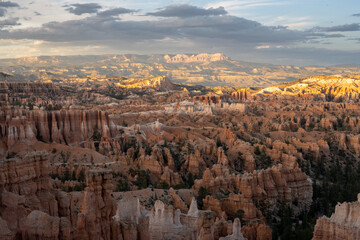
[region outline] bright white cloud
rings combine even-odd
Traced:
[[[208,4],[207,7],[211,7],[215,8],[223,6],[226,9],[230,11],[235,10],[239,10],[253,8],[265,6],[280,6],[289,4],[289,2],[282,1],[264,0],[243,0],[245,1],[239,0],[231,0],[229,1],[222,1]]]

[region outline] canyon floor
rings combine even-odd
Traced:
[[[43,81],[17,82],[14,76],[3,74],[0,87],[0,239],[51,240],[89,239],[102,240],[206,240],[329,239],[360,239],[360,204],[358,200],[360,189],[360,75],[322,75],[274,85],[265,88],[211,87],[175,84],[166,77],[158,76],[148,78],[116,77],[66,78]],[[166,61],[191,61],[183,58],[167,56]]]

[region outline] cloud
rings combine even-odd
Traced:
[[[355,17],[360,17],[360,13],[358,13],[356,14],[351,15]]]
[[[98,4],[96,3],[87,3],[83,4],[75,3],[77,4],[64,5],[64,7],[68,7],[66,9],[67,11],[76,15],[80,15],[88,13],[97,13],[99,9],[103,8]]]
[[[16,3],[10,1],[2,2],[4,1],[0,2],[0,7],[8,8],[11,7],[18,7],[20,6]]]
[[[225,7],[211,8],[206,9],[186,4],[182,4],[184,5],[176,5],[168,6],[164,8],[160,9],[156,12],[148,13],[146,14],[150,16],[171,17],[175,17],[186,18],[198,16],[210,16],[223,15],[227,14],[227,11],[223,8]]]
[[[129,9],[118,7],[120,8],[115,8],[103,11],[97,13],[98,16],[105,17],[116,16],[121,14],[132,13],[137,11],[135,10]]]
[[[308,30],[308,35],[309,37],[318,38],[341,38],[346,36],[342,34],[326,34],[317,32],[313,32],[313,30],[309,31]]]
[[[70,50],[63,53],[63,49],[78,49],[70,53],[87,54],[87,52],[83,52],[81,47],[98,46],[91,50],[91,54],[116,53],[132,53],[145,54],[150,53],[209,52],[224,52],[232,57],[237,56],[244,60],[250,61],[308,65],[315,63],[327,64],[347,62],[355,58],[354,62],[358,62],[356,54],[343,51],[333,52],[327,55],[325,49],[321,50],[308,48],[294,49],[293,46],[310,43],[315,45],[316,41],[325,42],[330,39],[344,37],[344,35],[337,32],[314,31],[314,29],[307,31],[293,30],[283,26],[266,26],[256,21],[217,12],[217,14],[207,12],[209,9],[187,13],[176,11],[164,18],[159,18],[137,15],[134,21],[119,17],[120,14],[131,13],[137,11],[124,8],[117,8],[101,11],[96,7],[96,14],[72,20],[48,22],[38,27],[27,27],[26,23],[22,28],[10,28],[18,24],[16,20],[0,23],[0,39],[19,41],[25,40],[32,41],[39,41],[44,44],[36,46],[42,54],[55,54],[56,50],[63,54],[67,54]],[[171,6],[158,11],[158,13],[171,7]],[[319,56],[315,54],[323,54],[328,57]],[[201,9],[196,6],[191,9]]]
[[[13,26],[20,25],[20,23],[18,23],[19,18],[8,18],[10,19],[1,20],[0,23],[0,29],[4,28],[2,27]]]
[[[220,7],[220,6],[224,7],[228,10],[232,11],[233,10],[242,10],[251,8],[255,8],[271,6],[280,6],[289,4],[289,2],[288,1],[284,1],[264,0],[231,0],[227,1],[222,1],[214,3],[211,3],[206,6],[211,7]]]
[[[170,38],[172,43],[176,42],[181,45],[181,41],[191,43],[194,49],[206,42],[210,48],[222,46],[227,44],[231,47],[237,48],[240,44],[246,44],[253,48],[257,46],[272,45],[287,45],[297,43],[303,43],[309,40],[344,37],[340,34],[331,34],[309,31],[310,32],[292,30],[282,26],[266,26],[254,21],[243,18],[227,15],[213,15],[203,15],[208,13],[209,9],[202,9],[190,6],[196,12],[189,12],[186,18],[182,10],[172,14],[166,14],[173,16],[183,16],[178,18],[170,18],[155,20],[142,20],[138,19],[137,21],[120,20],[117,15],[136,11],[134,10],[122,8],[116,8],[100,12],[96,15],[76,20],[70,20],[62,22],[49,22],[37,28],[28,28],[4,30],[0,31],[1,38],[6,39],[25,39],[42,40],[52,42],[70,42],[83,41],[85,45],[92,41],[103,41],[109,43],[116,42],[120,42],[131,45],[152,41],[162,41]],[[143,48],[148,48],[152,45],[148,45]],[[169,10],[172,6],[164,8]],[[164,41],[165,45],[170,42]],[[164,44],[163,49],[167,48]]]
[[[271,47],[268,45],[263,45],[261,46],[256,46],[256,49],[266,49]]]
[[[5,8],[0,8],[0,17],[6,16],[5,15],[7,11]]]
[[[355,41],[360,44],[360,38],[350,38],[347,40],[351,40]]]
[[[4,2],[2,2],[4,1],[0,2],[0,17],[6,16],[4,15],[7,13],[7,9],[5,8],[18,7],[20,6],[16,3],[8,1]]]
[[[1,38],[32,39],[51,41],[74,41],[107,40],[120,39],[123,41],[136,42],[148,40],[157,40],[167,38],[175,39],[188,38],[198,43],[206,41],[215,44],[224,44],[220,41],[230,42],[238,44],[245,43],[257,44],[278,43],[290,43],[302,41],[313,36],[304,32],[291,30],[283,27],[279,27],[265,26],[257,22],[233,16],[223,15],[225,16],[199,16],[185,19],[171,18],[159,20],[147,21],[121,21],[117,18],[112,16],[106,18],[94,16],[78,20],[71,20],[63,22],[51,22],[44,24],[38,28],[28,28],[5,31],[0,32]],[[325,34],[318,34],[320,36],[324,38]]]
[[[314,30],[322,32],[343,32],[356,31],[360,31],[360,24],[358,23],[354,23],[352,24],[347,24],[335,26],[329,27],[318,27],[314,28]]]

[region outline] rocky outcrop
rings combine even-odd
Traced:
[[[0,217],[0,239],[7,240],[13,240],[14,236],[14,234],[9,228],[7,222]]]
[[[189,227],[183,225],[180,220],[181,218],[181,214],[180,210],[174,210],[172,206],[165,206],[163,202],[156,200],[154,207],[150,213],[149,220],[149,229],[150,239],[183,239],[187,239],[191,240],[192,239],[196,240],[196,230],[195,226]],[[186,216],[182,216],[186,218]]]
[[[149,239],[149,224],[148,211],[140,204],[139,199],[125,198],[117,202],[117,210],[116,214],[113,218],[116,226],[117,224],[118,235],[119,235],[118,239]]]
[[[119,230],[112,219],[116,211],[116,204],[110,194],[113,188],[112,183],[112,174],[110,170],[89,170],[87,173],[87,187],[84,192],[77,192],[67,193],[53,188],[53,183],[49,176],[49,163],[48,154],[41,152],[35,152],[25,156],[24,158],[16,158],[0,160],[0,225],[4,238],[17,235],[22,236],[22,239],[28,240],[37,239],[61,239],[68,240],[76,238],[85,240],[92,239],[117,240],[120,237],[114,237]]]
[[[116,212],[116,203],[110,195],[113,189],[112,182],[112,172],[109,170],[102,169],[100,170],[88,170],[86,180],[87,187],[84,192],[84,198],[81,210],[78,216],[77,227],[77,232],[75,233],[76,239],[81,239],[85,240],[90,239],[97,239],[112,240],[112,219]]]
[[[49,105],[47,104],[56,105],[64,105],[65,102],[61,102],[57,100],[64,100],[66,99],[65,95],[69,95],[67,93],[63,92],[55,85],[51,83],[26,83],[12,80],[4,82],[1,82],[1,71],[0,74],[0,105],[6,105],[8,104],[13,105],[17,105],[22,104],[26,108],[43,105]]]
[[[230,94],[210,94],[199,96],[195,96],[193,99],[206,105],[210,105],[215,107],[234,108],[244,108],[246,105],[242,103],[238,103],[248,100],[251,100],[251,96],[247,89],[241,89],[240,91],[234,92]],[[225,104],[224,106],[221,104]]]
[[[339,148],[343,150],[348,150],[348,149],[352,151],[357,155],[359,155],[360,151],[360,135],[346,134],[343,133],[339,135]]]
[[[235,216],[238,210],[243,210],[244,214],[243,218],[248,221],[258,221],[264,218],[262,214],[256,207],[252,200],[247,199],[242,195],[238,194],[234,194],[230,193],[229,197],[225,198],[219,200],[211,196],[207,196],[204,200],[203,198],[204,209],[208,209],[216,212],[218,216],[222,216],[224,211],[228,216]]]
[[[2,92],[6,91],[8,93],[15,93],[34,94],[38,95],[49,94],[58,94],[60,93],[60,89],[53,84],[51,83],[18,83],[4,82],[0,82],[0,91]],[[3,73],[0,72],[0,81],[2,81],[1,77]]]
[[[69,196],[67,195],[60,197],[57,190],[53,189],[50,177],[48,176],[49,172],[49,161],[46,153],[37,152],[26,155],[23,159],[14,158],[0,161],[0,210],[1,218],[3,227],[5,222],[10,232],[4,231],[7,235],[20,235],[24,239],[63,239],[70,240],[71,222],[71,218],[70,207]]]
[[[265,224],[259,223],[254,223],[254,224],[242,226],[242,232],[245,237],[249,240],[271,240],[272,238],[272,233],[270,227]]]
[[[205,170],[206,166],[206,164],[203,159],[201,155],[199,150],[195,150],[195,153],[190,155],[186,157],[186,161],[182,167],[183,172],[184,171],[187,171],[191,173],[196,176],[197,176]]]
[[[286,95],[290,96],[299,95],[309,95],[314,97],[314,99],[320,99],[324,101],[333,101],[340,102],[345,100],[348,101],[355,100],[360,98],[359,91],[359,85],[360,79],[356,76],[341,76],[336,75],[332,76],[317,76],[308,78],[283,87],[284,86],[264,88],[256,94],[266,94],[271,93],[275,95]]]
[[[241,89],[235,92],[231,93],[231,95],[233,99],[242,101],[251,100],[251,92],[250,94],[249,89]]]
[[[196,96],[194,97],[194,101],[198,101],[202,103],[207,105],[219,103],[223,100],[224,96],[225,95],[210,94],[206,94],[208,95]]]
[[[24,221],[22,228],[22,240],[33,240],[37,239],[40,240],[44,239],[49,240],[71,240],[71,225],[69,220],[65,217],[61,217],[61,218],[48,215],[48,214],[38,210],[34,210],[28,215]]]
[[[312,182],[298,167],[291,169],[284,168],[280,163],[279,165],[263,170],[255,171],[251,173],[239,174],[230,174],[228,169],[217,165],[213,166],[212,170],[208,169],[204,172],[202,179],[195,181],[194,188],[198,189],[202,186],[212,193],[214,193],[220,189],[224,190],[233,191],[235,190],[243,194],[246,199],[259,200],[265,197],[267,199],[274,202],[281,200],[290,203],[296,199],[302,207],[310,206],[312,199]]]
[[[165,239],[188,240],[211,239],[215,240],[229,235],[238,237],[242,236],[240,223],[235,221],[233,229],[229,228],[232,224],[230,221],[226,221],[223,217],[220,220],[213,211],[207,210],[199,210],[195,199],[193,197],[188,211],[182,212],[171,205],[165,204],[163,201],[157,200],[154,205],[149,211],[140,204],[138,199],[124,198],[118,201],[118,210],[114,219],[118,222],[121,227],[122,235],[122,239],[127,240],[142,240],[151,239],[156,240]]]
[[[234,221],[232,228],[232,234],[225,237],[222,237],[218,240],[247,240],[243,235],[241,231],[241,223],[239,219],[237,217]]]
[[[178,89],[178,86],[174,84],[165,76],[158,76],[160,77],[156,77],[147,79],[130,79],[125,81],[121,83],[118,83],[117,86],[128,89],[135,89],[139,88],[140,89],[147,88],[151,88],[160,91],[167,91],[174,90]]]
[[[314,230],[313,240],[324,240],[326,239],[341,240],[360,239],[360,194],[358,194],[358,201],[350,203],[345,202],[336,206],[335,211],[330,218],[324,216],[318,219],[317,220]]]
[[[8,223],[9,229],[15,232],[19,230],[21,224],[20,220],[26,216],[31,210],[42,209],[51,214],[57,216],[58,214],[58,207],[56,199],[54,195],[50,193],[52,186],[48,175],[49,171],[49,162],[46,155],[43,153],[32,153],[21,159],[13,158],[0,161],[0,185],[1,205],[2,209],[1,213],[1,217]]]
[[[224,151],[222,147],[219,147],[217,150],[217,163],[223,166],[228,166],[229,164],[229,162],[227,156],[226,156]]]
[[[73,146],[77,146],[84,145],[86,140],[100,141],[100,137],[110,137],[115,135],[116,128],[106,112],[98,111],[77,111],[73,110],[61,111],[49,111],[35,110],[31,111],[19,109],[14,110],[6,109],[0,112],[0,141],[1,151],[3,152],[10,148],[19,141],[28,140],[32,142],[36,140],[47,142],[53,142],[67,144]]]

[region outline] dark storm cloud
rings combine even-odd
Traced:
[[[350,38],[347,40],[351,40],[355,41],[360,44],[360,38]]]
[[[119,7],[121,8],[116,8],[112,9],[99,12],[98,13],[97,15],[103,17],[117,16],[118,15],[123,14],[136,12],[136,10],[129,9],[123,8]]]
[[[347,24],[335,26],[329,27],[318,27],[314,28],[314,30],[322,32],[344,32],[355,31],[359,31],[360,29],[360,24],[358,23],[355,23],[351,24]]]
[[[355,17],[360,17],[360,13],[358,13],[356,14],[351,15]]]
[[[341,38],[346,36],[342,34],[328,34],[316,32],[313,32],[313,30],[309,31],[307,31],[307,35],[308,37],[321,38]]]
[[[277,63],[295,62],[302,65],[322,61],[326,64],[330,61],[344,60],[347,53],[350,58],[356,59],[355,53],[340,52],[332,52],[331,56],[324,50],[289,49],[292,44],[301,43],[306,43],[319,40],[324,41],[335,38],[344,37],[344,35],[337,33],[314,31],[295,31],[282,26],[265,26],[258,22],[225,14],[208,14],[192,13],[191,17],[186,17],[178,12],[176,15],[181,17],[141,21],[121,20],[118,15],[121,14],[134,12],[134,10],[119,8],[99,12],[95,15],[78,20],[70,20],[62,22],[49,22],[37,28],[5,29],[0,29],[0,39],[24,39],[43,40],[55,46],[83,46],[93,45],[106,47],[118,51],[146,53],[205,52],[223,52],[232,56],[240,56],[244,59],[260,62],[273,61],[274,57],[280,56]],[[254,50],[259,46],[265,45],[277,46],[266,50]],[[290,61],[286,54],[295,58]],[[316,54],[324,54],[325,58]],[[303,64],[302,59],[307,59]],[[262,60],[262,56],[268,57]],[[298,53],[299,58],[295,59]],[[210,9],[201,9],[207,11]]]
[[[6,16],[5,15],[7,11],[5,8],[0,8],[0,17]]]
[[[205,9],[194,6],[193,6],[185,4],[181,5],[176,5],[168,6],[164,8],[160,9],[156,12],[148,13],[146,14],[152,16],[169,17],[176,17],[185,18],[197,16],[210,16],[223,15],[227,14],[227,11],[222,7]]]
[[[98,11],[98,10],[102,8],[99,4],[95,3],[89,3],[81,4],[77,3],[75,4],[65,5],[67,11],[76,15],[80,15],[88,13],[97,13]]]
[[[8,18],[10,19],[1,20],[0,23],[0,29],[2,29],[4,27],[9,26],[13,26],[20,25],[20,23],[18,23],[19,18]]]
[[[0,7],[8,8],[9,7],[18,7],[20,6],[16,3],[9,1],[2,2],[4,1],[0,2]]]
[[[227,15],[221,15],[221,13],[227,13],[216,9],[206,9],[185,5],[197,11],[191,13],[192,18],[169,18],[157,20],[137,21],[121,21],[117,15],[121,14],[134,12],[135,10],[120,8],[116,8],[100,12],[96,15],[78,20],[70,20],[62,22],[49,22],[37,28],[10,29],[0,31],[1,38],[6,39],[28,39],[43,40],[53,42],[83,41],[85,42],[102,40],[105,41],[120,41],[132,44],[147,41],[163,41],[165,49],[167,43],[166,39],[174,41],[185,39],[192,42],[194,47],[204,44],[205,41],[211,46],[215,46],[227,44],[232,47],[237,47],[241,44],[248,44],[252,46],[256,46],[260,44],[289,44],[313,40],[340,37],[344,36],[340,34],[332,34],[310,31],[295,31],[282,26],[266,26],[254,21],[243,18]],[[78,13],[94,11],[102,6],[93,3],[89,9],[89,4],[81,4],[82,8]],[[180,6],[180,10],[167,15],[185,16]],[[71,5],[79,7],[80,3]],[[170,10],[173,6],[164,8]]]
[[[0,2],[0,17],[6,16],[5,15],[7,12],[6,8],[17,7],[18,7],[20,6],[16,3],[8,1],[4,1]]]
[[[108,40],[119,39],[131,42],[169,38],[176,39],[186,38],[201,42],[206,40],[218,44],[223,40],[236,43],[250,43],[254,44],[263,43],[288,43],[306,40],[309,36],[305,32],[291,30],[280,27],[273,27],[265,26],[257,22],[241,18],[226,15],[224,16],[200,16],[189,19],[171,19],[151,21],[121,21],[115,17],[103,17],[95,16],[86,18],[79,20],[73,20],[62,22],[51,22],[44,24],[39,28],[32,28],[12,30],[0,32],[1,38],[13,38],[20,39],[24,38],[35,39],[39,39],[49,41],[77,41],[100,40],[98,39]]]

